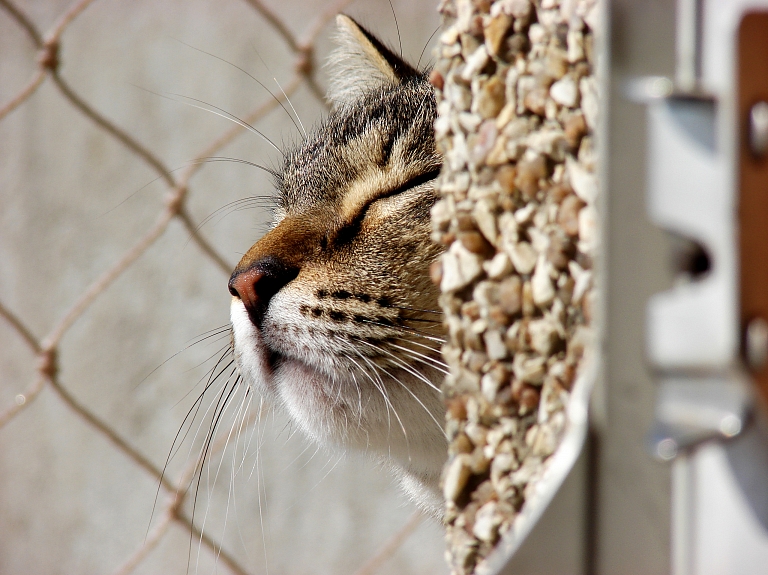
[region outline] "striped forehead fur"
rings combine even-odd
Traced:
[[[299,146],[286,154],[278,186],[281,206],[285,212],[310,208],[323,201],[335,202],[353,180],[360,175],[361,166],[387,165],[393,150],[408,158],[408,164],[416,170],[438,168],[442,161],[435,151],[432,125],[436,112],[436,104],[430,87],[421,76],[397,85],[382,86],[366,94],[353,105],[345,104],[334,109],[324,123]],[[379,144],[370,147],[354,145],[354,140],[362,139],[368,144]]]

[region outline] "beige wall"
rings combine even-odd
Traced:
[[[0,122],[0,303],[18,315],[38,338],[48,333],[74,301],[150,227],[161,210],[167,187],[156,176],[144,162],[78,112],[48,80],[31,98]],[[189,44],[235,63],[274,89],[273,74],[286,83],[291,75],[291,57],[282,40],[246,2],[235,0],[166,2],[97,0],[63,33],[62,75],[87,102],[132,135],[171,168],[183,167],[229,126],[224,119],[143,91],[184,93],[242,116],[265,99],[264,91],[242,72],[182,44]],[[211,364],[199,365],[226,343],[224,339],[187,347],[192,338],[228,322],[227,276],[206,257],[176,220],[164,235],[93,303],[65,335],[60,348],[60,379],[73,395],[152,462],[162,467],[179,426],[200,388],[195,385]],[[287,573],[353,573],[413,512],[385,472],[358,457],[318,452],[292,431],[280,414],[265,415],[240,472],[231,483],[233,460],[238,466],[243,454],[226,453],[210,500],[204,493],[197,504],[196,521],[233,556],[251,572]],[[72,411],[49,387],[0,430],[0,574],[112,573],[143,544],[158,482]],[[196,223],[238,198],[270,193],[270,183],[259,170],[238,164],[218,163],[205,166],[192,181],[188,206]],[[34,74],[36,53],[21,29],[0,8],[0,102],[7,102]],[[232,265],[264,229],[264,210],[225,211],[202,226],[202,233]],[[0,317],[0,412],[4,411],[35,377],[35,357],[14,330]],[[445,573],[441,528],[425,522],[380,573]],[[402,37],[403,53],[415,60],[438,22],[433,1],[394,0]],[[175,523],[136,573],[186,573],[191,536]],[[358,0],[346,10],[397,46],[397,36],[388,1]],[[299,35],[327,4],[318,0],[285,0],[268,2]],[[278,158],[268,145],[247,134],[218,154],[274,165]],[[69,4],[60,0],[16,0],[41,30],[47,30]],[[259,122],[258,127],[279,143],[295,140],[299,135],[280,108]],[[291,98],[305,125],[316,123],[324,109],[305,88]],[[214,573],[212,553],[203,547],[197,568],[198,543],[192,541],[190,573]],[[168,467],[174,480],[189,461],[189,441]],[[321,59],[330,46],[325,32],[317,44]],[[251,472],[258,450],[263,477]],[[162,491],[154,519],[167,501]],[[254,47],[271,68],[269,73],[255,54]]]

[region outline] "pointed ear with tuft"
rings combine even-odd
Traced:
[[[328,63],[331,71],[328,98],[334,106],[353,101],[369,90],[388,84],[397,84],[410,77],[419,76],[418,71],[404,61],[389,49],[376,37],[348,16],[341,14],[336,17],[337,30],[334,39],[338,46],[331,54]]]

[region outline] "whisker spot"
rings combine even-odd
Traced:
[[[340,322],[345,321],[347,320],[347,316],[345,313],[338,311],[333,310],[329,312],[329,317],[334,321]]]

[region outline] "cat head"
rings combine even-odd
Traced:
[[[410,66],[349,17],[338,16],[337,49],[331,57],[331,111],[327,119],[298,146],[285,154],[276,181],[278,204],[272,229],[250,248],[235,269],[229,282],[235,356],[243,380],[284,408],[305,433],[322,444],[361,449],[394,466],[412,492],[438,506],[437,482],[446,453],[443,403],[438,391],[444,369],[439,353],[443,331],[437,302],[438,292],[429,277],[429,267],[441,251],[430,239],[430,211],[438,197],[433,186],[442,162],[434,144],[435,97],[423,73]]]

